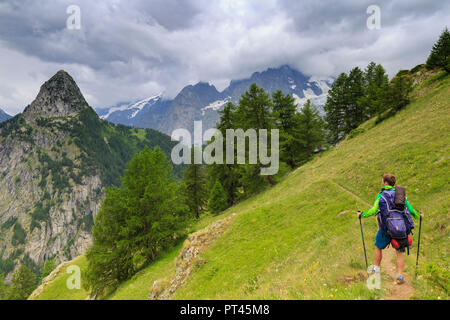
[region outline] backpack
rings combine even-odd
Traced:
[[[399,240],[407,239],[409,234],[410,234],[414,228],[414,224],[410,213],[406,206],[406,188],[398,187],[394,190],[382,190],[381,197],[384,201],[386,206],[380,204],[380,225],[382,228],[391,238]],[[409,245],[408,247],[408,254],[409,252]]]

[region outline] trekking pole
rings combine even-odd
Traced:
[[[419,259],[420,242],[421,236],[421,231],[422,221],[422,217],[421,215],[420,220],[419,232],[418,239],[418,247],[417,251],[416,266],[416,274],[417,272],[418,265]]]
[[[366,251],[364,237],[362,223],[361,219],[361,215],[359,215],[360,228],[361,230],[362,240],[364,251],[365,260],[366,266],[366,271],[368,268],[367,256]]]

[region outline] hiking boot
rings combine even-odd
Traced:
[[[405,281],[403,276],[402,275],[398,275],[400,276],[397,276],[396,281],[397,285],[400,285],[404,283]]]

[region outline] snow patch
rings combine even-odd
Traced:
[[[105,120],[115,112],[120,111],[124,111],[128,109],[129,105],[130,104],[126,104],[115,107],[109,109],[107,114],[101,116],[100,118],[104,120]]]
[[[155,96],[147,98],[131,104],[124,104],[117,107],[110,108],[106,114],[100,117],[101,119],[105,120],[109,118],[112,114],[116,112],[129,111],[133,111],[131,115],[128,116],[128,119],[131,119],[137,116],[137,115],[145,106],[151,102],[155,103],[157,101],[161,98],[161,94]]]
[[[130,110],[137,109],[137,110],[132,113],[129,117],[129,119],[136,117],[137,114],[148,104],[153,101],[155,102],[160,99],[161,95],[157,95],[143,100],[136,103],[129,108]]]
[[[205,115],[207,110],[210,110],[217,111],[223,106],[231,100],[231,97],[229,97],[223,100],[220,100],[213,102],[207,106],[201,109],[202,115],[203,116]]]
[[[324,105],[326,104],[328,93],[331,87],[330,87],[334,80],[331,78],[324,78],[326,79],[315,77],[311,77],[309,83],[307,83],[308,88],[303,91],[304,98],[300,98],[297,94],[293,94],[293,98],[295,99],[295,103],[298,104],[299,108],[303,107],[306,103],[308,99],[321,110]],[[311,84],[315,84],[318,88],[319,87],[322,93],[317,96],[311,88]]]

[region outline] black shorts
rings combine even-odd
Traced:
[[[406,239],[396,239],[396,240],[398,243],[400,247],[397,249],[396,250],[400,252],[405,252],[405,250],[408,245],[408,238],[404,238]]]

